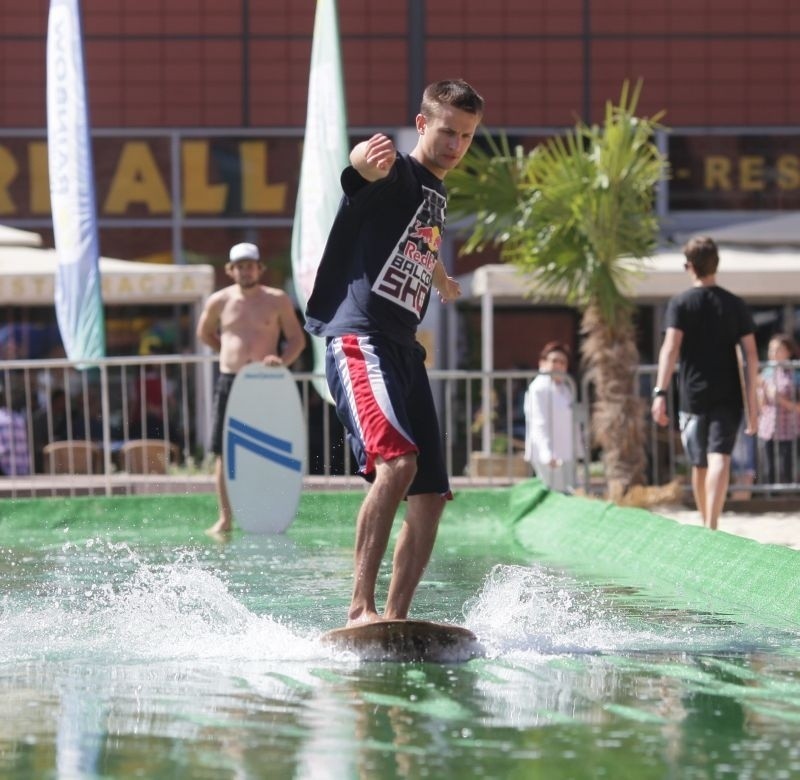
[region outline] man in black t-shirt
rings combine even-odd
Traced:
[[[439,258],[446,208],[445,175],[459,163],[471,142],[483,114],[483,100],[466,82],[456,80],[437,82],[426,87],[417,119],[418,143],[409,155],[398,153],[391,138],[379,133],[355,146],[341,180],[344,195],[327,241],[307,307],[306,330],[327,340],[326,371],[329,387],[362,475],[372,483],[359,512],[356,532],[355,577],[347,625],[407,617],[413,595],[431,554],[445,500],[451,496],[433,399],[424,362],[425,351],[416,341],[416,330],[428,306],[432,286],[444,301],[460,296],[460,285],[447,274]],[[382,617],[375,605],[375,584],[397,509],[406,496],[409,503],[393,557],[393,572]]]
[[[756,409],[755,392],[758,364],[753,321],[744,300],[715,284],[719,260],[717,246],[709,237],[695,237],[685,245],[686,269],[692,277],[693,287],[669,300],[665,319],[665,337],[659,356],[656,386],[653,391],[652,416],[657,424],[664,426],[669,422],[666,412],[666,395],[676,362],[680,361],[679,384],[679,421],[683,446],[692,466],[692,488],[704,525],[715,531],[726,496],[730,475],[731,455],[741,420],[744,403],[749,407],[747,434],[754,434],[752,427]],[[746,398],[743,398],[737,349],[740,343],[744,350],[748,376]]]

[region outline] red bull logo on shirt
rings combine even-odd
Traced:
[[[409,239],[420,239],[428,248],[430,252],[438,254],[442,240],[442,234],[439,227],[435,225],[431,226],[424,226],[419,222],[417,222],[412,233],[409,235]]]
[[[406,232],[387,261],[371,288],[373,292],[396,303],[420,318],[430,291],[434,269],[442,242],[442,225],[444,221],[445,202],[443,197],[433,190],[423,188],[425,199],[409,224]],[[437,219],[441,220],[441,224],[434,224]]]

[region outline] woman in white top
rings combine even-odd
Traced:
[[[569,358],[568,348],[562,343],[553,341],[545,345],[540,354],[539,373],[530,384],[526,393],[524,406],[526,423],[525,458],[533,467],[537,476],[552,490],[571,492],[574,486],[576,451],[576,439],[573,422],[573,409],[574,399],[570,383],[565,379]]]

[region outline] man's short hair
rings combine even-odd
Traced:
[[[717,246],[713,240],[707,236],[698,236],[690,239],[683,247],[683,252],[686,258],[692,265],[698,278],[710,276],[716,273],[719,263],[719,259]]]
[[[484,100],[467,82],[461,79],[451,79],[434,82],[426,87],[423,94],[420,107],[420,113],[427,118],[434,116],[441,105],[448,105],[475,115],[482,116],[484,109]]]

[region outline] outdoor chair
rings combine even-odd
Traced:
[[[122,468],[125,472],[136,474],[167,474],[170,463],[177,463],[179,456],[179,449],[176,444],[159,439],[140,439],[125,442],[122,446],[120,452]]]
[[[44,457],[44,463],[48,474],[103,474],[102,451],[100,446],[95,443],[81,440],[51,442],[45,445],[42,450]]]

